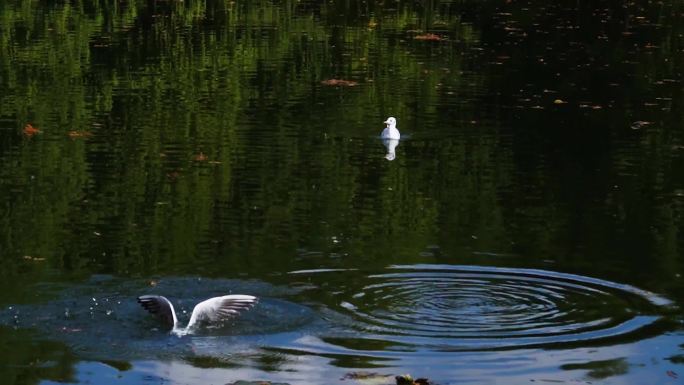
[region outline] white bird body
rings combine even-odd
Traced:
[[[165,296],[151,295],[138,296],[138,302],[149,312],[159,317],[167,326],[171,328],[171,333],[180,336],[193,333],[202,322],[211,322],[213,323],[223,321],[238,315],[241,311],[246,310],[254,306],[258,300],[256,297],[249,295],[229,295],[211,298],[197,304],[193,309],[188,325],[184,328],[179,326],[177,317],[173,305]]]
[[[382,139],[394,139],[399,140],[400,138],[400,133],[398,129],[396,127],[396,119],[393,117],[389,117],[384,123],[386,124],[386,128],[382,131],[381,136]]]

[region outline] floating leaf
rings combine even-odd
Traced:
[[[87,131],[79,131],[73,130],[68,132],[68,136],[73,139],[77,138],[81,138],[93,136],[91,135],[93,134]]]
[[[328,86],[353,87],[358,85],[358,82],[349,80],[340,79],[336,79],[332,78],[334,79],[330,79],[322,81],[321,84]]]
[[[23,130],[23,134],[28,137],[31,137],[41,132],[42,131],[34,127],[29,123],[27,123],[24,128]]]
[[[636,121],[632,123],[630,127],[634,130],[637,130],[649,125],[653,123],[652,122],[644,121]]]
[[[427,34],[421,34],[414,37],[415,40],[430,41],[440,41],[445,40],[440,36],[435,34],[429,33],[425,33]]]

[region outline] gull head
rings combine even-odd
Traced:
[[[388,117],[384,123],[388,128],[395,127],[396,125],[396,118],[392,117]]]
[[[386,128],[382,131],[381,136],[382,139],[395,139],[399,140],[401,135],[399,131],[396,126],[396,118],[392,117],[388,117],[384,123],[386,124]]]

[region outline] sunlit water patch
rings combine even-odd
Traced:
[[[330,336],[314,343],[308,342],[301,347],[322,351],[335,351],[341,346],[340,352],[366,351],[393,356],[392,352],[409,352],[506,349],[561,346],[565,344],[588,344],[608,339],[632,338],[640,332],[657,327],[671,310],[672,304],[667,299],[632,286],[583,276],[541,270],[500,268],[471,266],[414,265],[410,266],[393,266],[378,274],[362,275],[357,272],[335,272],[336,277],[321,271],[299,271],[294,274],[327,275],[327,280],[334,280],[337,291],[324,311],[327,317],[348,330],[340,336]]]

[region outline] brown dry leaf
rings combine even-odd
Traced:
[[[340,79],[336,79],[332,78],[334,79],[330,79],[322,81],[321,84],[328,86],[353,87],[358,85],[358,82],[349,80]]]
[[[73,130],[68,132],[68,136],[73,139],[77,138],[81,138],[88,137],[93,136],[91,135],[93,134],[88,131],[79,131]]]
[[[440,41],[444,40],[443,38],[438,35],[430,33],[426,33],[426,34],[417,35],[413,38],[416,40],[429,41]]]

